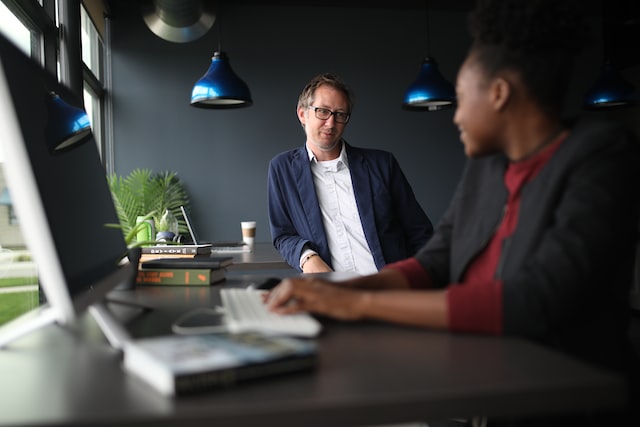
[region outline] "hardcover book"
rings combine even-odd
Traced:
[[[174,258],[192,258],[197,255],[189,254],[141,254],[140,258],[139,263],[141,263],[155,259],[161,258],[165,258],[165,259],[169,257]],[[202,256],[207,256],[205,255],[199,255]]]
[[[204,268],[215,269],[225,268],[233,263],[233,258],[229,256],[196,256],[189,258],[180,257],[158,258],[151,260],[146,260],[141,262],[140,267],[142,269],[152,268],[157,269],[161,268],[174,269],[183,268],[188,269],[192,269],[196,268],[200,269]]]
[[[190,268],[192,269],[182,268],[171,269],[165,268],[146,268],[139,269],[136,278],[136,285],[210,285],[224,280],[226,276],[225,270],[221,269],[199,268]]]
[[[253,333],[234,334],[178,335],[155,337],[131,341],[125,344],[123,366],[126,371],[141,379],[165,395],[182,395],[231,386],[243,381],[311,369],[317,364],[317,344],[313,341],[281,336],[269,336]]]
[[[188,255],[207,254],[211,254],[212,244],[182,245],[174,245],[168,244],[166,245],[144,246],[141,247],[141,254],[183,254]]]

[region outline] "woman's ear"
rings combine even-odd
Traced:
[[[505,108],[511,97],[512,93],[512,86],[510,82],[503,77],[496,77],[492,82],[489,89],[490,103],[494,110],[495,111],[501,111]]]

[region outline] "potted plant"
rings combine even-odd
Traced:
[[[180,205],[188,209],[189,201],[188,194],[183,184],[175,172],[167,171],[155,173],[148,169],[135,169],[125,177],[112,174],[107,177],[119,221],[116,226],[121,228],[127,245],[134,246],[156,243],[156,240],[146,241],[136,241],[136,235],[146,225],[137,218],[141,217],[145,220],[153,219],[157,224],[156,231],[160,231],[162,227],[177,223],[177,233],[187,233],[188,230],[180,212]],[[174,218],[175,222],[170,221],[170,215]],[[167,214],[163,221],[162,217],[165,213]]]
[[[155,239],[161,242],[167,242],[174,241],[179,232],[179,225],[176,218],[169,209],[165,209],[163,213],[156,212],[154,216],[155,232],[156,232]]]

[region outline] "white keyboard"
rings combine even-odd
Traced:
[[[309,337],[317,336],[321,329],[321,324],[308,313],[299,313],[287,315],[280,315],[269,311],[261,298],[264,291],[241,288],[225,288],[220,291],[225,314],[226,324],[230,332],[260,331],[260,332]]]

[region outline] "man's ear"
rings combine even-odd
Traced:
[[[307,110],[303,107],[299,107],[297,110],[297,115],[300,122],[303,127],[304,127],[306,119],[305,116],[305,110]]]
[[[510,82],[506,79],[502,77],[497,77],[492,81],[489,92],[490,99],[490,103],[494,110],[495,111],[499,111],[503,110],[509,101],[511,97],[512,93],[512,86]]]

